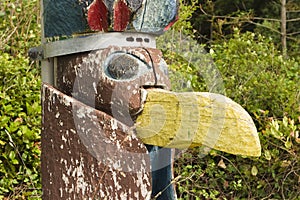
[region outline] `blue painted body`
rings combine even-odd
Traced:
[[[147,148],[150,154],[151,167],[152,173],[152,198],[153,198],[157,196],[156,200],[175,200],[176,198],[176,193],[175,193],[173,184],[171,183],[172,179],[172,149],[164,148],[159,147],[150,145],[146,145]]]

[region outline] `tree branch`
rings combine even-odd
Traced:
[[[296,32],[286,34],[289,36],[300,34],[300,31]]]
[[[293,18],[295,19],[289,19],[285,21],[290,22],[300,21],[300,18]]]
[[[289,10],[291,11],[287,11],[287,13],[296,13],[300,12],[300,10]]]

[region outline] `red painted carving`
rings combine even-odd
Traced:
[[[174,20],[169,23],[164,29],[164,31],[166,31],[170,28],[172,27],[170,26],[174,26],[173,25],[179,18],[179,16],[177,15]]]
[[[88,11],[88,23],[92,31],[107,31],[108,29],[108,11],[106,6],[103,2],[102,0],[95,0],[91,5]]]
[[[125,0],[118,0],[115,5],[114,10],[114,30],[117,31],[124,31],[126,28],[130,20],[130,15],[131,13],[128,7],[124,1]]]

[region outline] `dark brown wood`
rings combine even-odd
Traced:
[[[161,87],[166,89],[170,89],[170,83],[167,74],[167,67],[163,59],[160,50],[148,48],[141,48],[119,47],[114,46],[109,48],[91,52],[58,57],[57,72],[57,86],[59,90],[68,95],[72,96],[82,102],[90,106],[107,113],[122,122],[130,126],[134,124],[133,118],[141,109],[142,96],[140,88],[145,87]]]
[[[48,82],[55,86],[43,85],[42,103],[43,107],[42,156],[42,171],[43,199],[150,199],[151,187],[153,183],[153,195],[162,194],[158,199],[169,199],[171,175],[170,167],[171,163],[170,149],[163,151],[168,153],[155,152],[156,146],[151,153],[151,165],[145,145],[134,136],[132,127],[136,116],[142,109],[143,94],[141,87],[158,87],[170,90],[170,83],[167,75],[167,67],[159,50],[147,48],[155,48],[154,34],[162,34],[177,18],[178,0],[161,1],[157,0],[146,1],[137,0],[42,0],[42,52],[31,51],[32,57],[44,59],[42,63],[43,80]],[[157,180],[151,183],[150,168],[156,165],[157,161],[164,160],[168,165],[154,175]],[[100,38],[95,32],[111,32],[113,31],[128,32],[125,34],[107,33]],[[93,52],[86,51],[97,50]]]
[[[147,150],[141,141],[135,137],[131,128],[102,112],[88,106],[66,95],[49,85],[44,83],[42,97],[43,112],[42,149],[42,174],[43,196],[43,200],[65,199],[149,199],[151,192],[150,162]]]

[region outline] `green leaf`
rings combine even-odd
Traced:
[[[2,140],[0,140],[0,145],[3,146],[7,143],[6,142]]]
[[[284,115],[283,122],[282,120],[284,127],[288,127],[288,118],[285,116]]]
[[[15,153],[14,151],[10,151],[9,156],[8,155],[9,159],[13,160],[14,159],[16,154]]]
[[[265,150],[264,153],[266,160],[270,161],[272,158],[271,154],[269,150]]]
[[[12,159],[11,162],[12,164],[17,165],[19,164],[19,161],[16,159]]]
[[[292,146],[293,145],[290,139],[288,139],[284,144],[287,149],[290,149]]]
[[[258,174],[258,170],[256,166],[252,166],[251,170],[251,174],[254,176],[256,176]]]
[[[4,116],[0,116],[0,128],[5,126],[6,125],[7,125],[10,120],[10,117],[9,116],[3,115]]]

